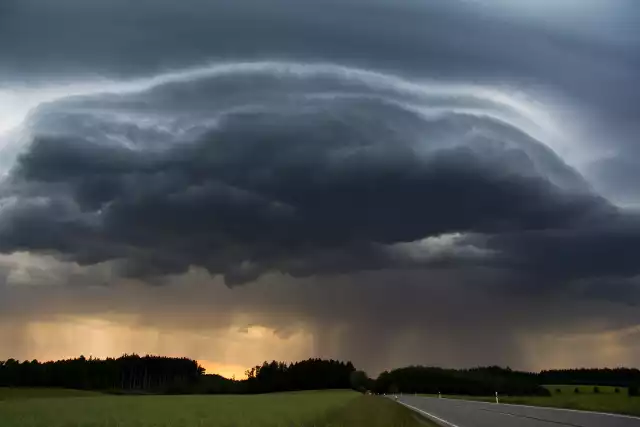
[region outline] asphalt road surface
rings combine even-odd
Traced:
[[[422,414],[445,427],[560,427],[564,426],[575,427],[640,427],[640,418],[626,416],[557,409],[469,401],[433,398],[405,395],[398,397],[398,402]]]

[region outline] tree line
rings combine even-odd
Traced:
[[[199,388],[199,392],[222,394],[230,393],[234,394],[279,392],[286,391],[316,390],[329,389],[347,389],[351,388],[350,376],[356,369],[351,362],[313,358],[293,363],[289,363],[273,361],[258,365],[245,372],[246,379],[240,380],[230,380],[217,375],[204,375]]]
[[[350,389],[350,375],[355,369],[352,363],[334,360],[312,359],[287,364],[283,362],[265,362],[252,368],[246,372],[247,378],[242,380],[231,380],[218,375],[205,375],[205,370],[194,360],[186,358],[174,358],[155,356],[141,356],[134,354],[114,358],[100,359],[83,357],[42,363],[36,360],[22,362],[12,359],[0,362],[0,387],[56,387],[129,393],[166,393],[177,394],[200,393],[262,393],[284,391],[323,389]]]
[[[636,369],[622,368],[616,368],[614,369],[577,369],[555,370],[542,371],[539,375],[540,382],[546,384],[561,384],[574,385],[587,384],[597,386],[609,386],[628,387],[640,384],[640,370]]]
[[[319,389],[350,389],[350,375],[356,369],[351,362],[344,362],[331,359],[325,360],[316,358],[288,364],[273,361],[269,363],[264,362],[261,366],[257,366],[246,372],[248,390],[256,392],[310,390]]]
[[[313,358],[293,363],[273,361],[257,365],[245,372],[247,378],[240,380],[228,379],[216,374],[207,374],[197,361],[186,358],[126,355],[116,358],[99,359],[82,357],[42,363],[35,360],[22,362],[12,359],[0,363],[0,387],[59,387],[127,393],[162,393],[183,394],[187,393],[244,394],[323,389],[355,389],[363,392],[483,395],[490,395],[496,392],[507,395],[548,395],[549,391],[541,386],[548,384],[566,384],[627,387],[630,395],[637,394],[640,381],[640,370],[627,368],[552,370],[537,373],[518,371],[496,366],[467,369],[450,369],[422,366],[410,366],[383,372],[376,378],[371,378],[363,371],[357,370],[351,362]]]
[[[168,391],[172,388],[195,384],[205,371],[196,361],[186,358],[171,358],[167,357],[130,355],[125,355],[118,358],[97,359],[84,357],[41,363],[36,360],[20,362],[12,359],[0,363],[0,386],[11,387],[57,387],[99,390],[146,391]]]
[[[353,389],[369,390],[379,393],[408,393],[474,395],[482,396],[491,395],[497,392],[504,395],[519,396],[531,395],[538,396],[550,396],[550,391],[542,385],[555,384],[566,384],[626,387],[630,396],[637,396],[640,383],[640,370],[627,368],[607,369],[589,369],[551,370],[538,373],[519,371],[494,366],[468,369],[445,369],[436,367],[411,366],[383,372],[375,379],[371,379],[363,371],[358,371],[352,375]]]
[[[549,395],[549,393],[539,382],[536,374],[514,371],[497,367],[485,367],[469,369],[445,369],[436,367],[410,366],[381,373],[375,380],[369,380],[363,373],[358,376],[360,383],[357,388],[368,388],[377,393],[407,393],[473,395],[484,396],[493,394],[497,392],[510,395]]]

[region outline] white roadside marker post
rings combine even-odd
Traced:
[[[438,392],[439,399],[440,398],[442,398],[441,392]]]
[[[495,392],[496,402],[498,405],[499,403],[499,401],[498,392]]]

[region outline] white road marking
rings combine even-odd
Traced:
[[[423,410],[408,404],[401,402],[397,402],[402,405],[407,407],[424,415],[441,423],[451,427],[461,427],[441,418],[427,412]]]

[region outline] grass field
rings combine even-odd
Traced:
[[[0,387],[0,401],[9,400],[18,400],[36,398],[54,398],[77,397],[104,396],[102,394],[97,392],[77,390],[53,388],[8,388]]]
[[[411,411],[385,398],[376,396],[365,396],[351,391],[326,391],[287,393],[244,396],[114,396],[93,394],[85,397],[73,397],[83,392],[61,390],[50,390],[39,397],[34,397],[35,390],[3,389],[3,395],[14,395],[0,402],[0,418],[2,427],[230,427],[304,427],[423,427],[429,424]]]
[[[584,385],[580,386],[570,385],[545,385],[553,395],[549,397],[518,397],[500,396],[500,403],[520,404],[536,406],[561,408],[622,414],[640,416],[640,397],[628,397],[626,388],[619,388],[619,393],[615,394],[615,387],[599,387],[599,393],[594,393],[594,386]],[[495,402],[495,397],[443,396],[449,398]],[[576,387],[581,391],[577,395],[574,391]]]

